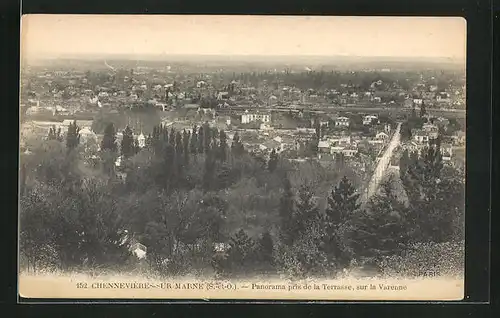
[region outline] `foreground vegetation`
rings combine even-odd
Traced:
[[[421,276],[433,271],[444,274],[463,272],[464,185],[461,173],[442,164],[438,143],[425,150],[421,156],[410,154],[402,159],[400,175],[409,203],[405,204],[398,200],[392,187],[395,180],[389,180],[382,185],[381,192],[361,207],[357,189],[362,186],[347,162],[336,162],[326,168],[314,162],[291,164],[273,151],[268,159],[247,153],[236,133],[229,147],[226,134],[204,125],[193,129],[193,133],[176,131],[157,126],[143,149],[138,149],[130,129],[125,129],[121,145],[116,144],[114,125],[108,125],[99,151],[83,151],[76,123],[71,126],[65,139],[53,130],[40,146],[21,158],[21,224],[20,243],[22,267],[26,272],[52,269],[60,271],[125,271],[174,276],[187,275],[238,277],[249,275],[282,275],[290,277],[335,276],[344,270],[358,266],[393,275]],[[147,247],[147,258],[139,261],[129,250],[129,244],[137,240]],[[124,156],[120,168],[114,167],[118,155]]]

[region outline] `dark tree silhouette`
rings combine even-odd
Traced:
[[[244,147],[241,141],[238,133],[236,132],[233,138],[233,140],[231,146],[231,151],[234,156],[239,157],[244,154]]]
[[[198,152],[197,148],[198,144],[198,129],[196,125],[194,125],[191,136],[190,140],[190,144],[189,146],[191,154],[196,155]]]
[[[106,127],[104,133],[103,139],[101,143],[101,150],[108,150],[112,152],[116,152],[117,150],[116,137],[116,133],[115,128],[113,123],[109,123]]]
[[[136,152],[135,149],[133,132],[129,126],[127,126],[123,132],[123,137],[121,143],[121,153],[124,158],[129,158],[133,156]]]
[[[426,114],[426,107],[424,103],[423,101],[420,107],[420,117],[424,117]]]
[[[281,218],[281,226],[280,228],[283,241],[287,246],[293,244],[294,232],[294,222],[295,208],[294,195],[291,184],[289,179],[286,175],[283,181],[283,192],[282,196],[280,200],[279,210],[279,214]]]
[[[218,159],[223,162],[225,162],[227,158],[227,136],[224,130],[221,129],[219,133],[219,148]]]
[[[338,185],[334,187],[328,200],[328,206],[325,211],[325,235],[323,239],[323,248],[331,263],[333,263],[338,267],[346,266],[350,260],[350,256],[347,250],[342,231],[344,225],[348,222],[349,218],[360,206],[358,202],[359,195],[351,184],[347,177],[344,176],[341,180]]]
[[[294,219],[295,227],[295,231],[296,235],[302,235],[311,227],[313,222],[317,222],[319,219],[319,210],[314,200],[314,195],[310,188],[306,184],[300,187],[296,204],[295,214]]]
[[[63,137],[61,133],[61,129],[60,127],[56,129],[55,125],[52,125],[54,126],[49,129],[48,140],[53,140],[62,141],[63,139]]]
[[[80,129],[77,125],[76,121],[73,121],[75,122],[69,124],[68,130],[66,138],[66,146],[69,152],[70,151],[74,149],[79,145],[80,141],[80,135],[79,133]]]
[[[276,169],[278,165],[278,155],[274,149],[273,149],[270,154],[270,157],[268,161],[267,167],[270,172],[274,172]]]

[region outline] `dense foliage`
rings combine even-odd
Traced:
[[[223,276],[271,273],[299,277],[319,275],[333,275],[355,264],[374,264],[381,266],[404,263],[395,261],[406,256],[426,258],[414,251],[422,244],[448,244],[453,247],[463,240],[464,181],[452,168],[444,167],[437,146],[429,148],[420,156],[404,154],[401,164],[401,178],[389,180],[382,185],[381,192],[364,205],[360,204],[359,184],[353,178],[348,163],[342,161],[334,162],[335,169],[325,168],[315,162],[289,163],[273,150],[269,159],[247,153],[237,133],[230,141],[224,131],[218,131],[207,124],[182,132],[157,125],[146,139],[146,147],[140,150],[135,146],[130,128],[126,127],[120,146],[116,140],[116,131],[112,124],[107,125],[97,159],[89,166],[79,142],[79,130],[76,123],[71,126],[65,143],[55,131],[30,155],[22,156],[21,197],[21,251],[24,268],[30,270],[53,268],[72,270],[80,268],[110,268],[118,270],[145,268],[166,275],[198,274]],[[147,260],[138,261],[129,248],[136,241],[147,247]],[[402,181],[408,203],[399,202],[392,185]],[[122,156],[120,165],[114,164],[120,152]]]

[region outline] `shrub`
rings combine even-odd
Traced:
[[[418,277],[441,276],[459,276],[463,275],[464,270],[465,252],[464,241],[458,243],[450,242],[435,244],[437,243],[421,243],[415,244],[405,250],[401,254],[382,259],[380,265],[384,274],[390,276]]]

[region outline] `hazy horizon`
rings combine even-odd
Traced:
[[[167,58],[204,56],[209,57],[242,57],[269,58],[276,57],[284,59],[307,58],[335,59],[352,58],[423,60],[444,59],[464,64],[466,55],[466,21],[457,17],[367,17],[313,16],[262,16],[144,15],[26,15],[22,17],[21,36],[21,52],[24,59],[64,58],[74,56],[123,56],[160,59]]]
[[[148,60],[161,60],[165,58],[202,58],[202,57],[226,59],[228,57],[234,57],[234,59],[244,58],[267,59],[279,58],[280,59],[314,59],[333,60],[338,59],[347,60],[351,59],[366,60],[374,60],[409,61],[432,61],[445,60],[451,63],[460,63],[461,61],[450,57],[442,56],[431,57],[423,56],[373,56],[367,55],[363,56],[359,55],[292,55],[288,56],[276,55],[237,54],[224,55],[222,54],[198,54],[194,53],[188,54],[138,54],[136,55],[124,53],[72,53],[70,54],[60,54],[56,56],[46,55],[41,55],[31,58],[34,59],[44,60],[59,59],[77,59],[77,58],[93,60],[94,59],[111,58],[119,58],[129,60],[141,59]]]

